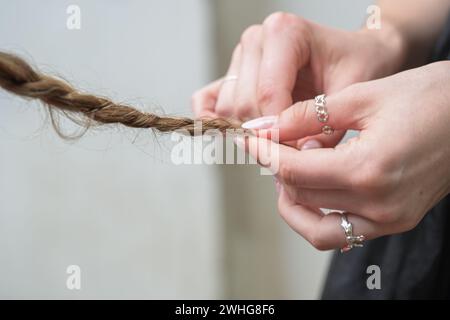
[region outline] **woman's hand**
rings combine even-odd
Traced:
[[[277,164],[275,173],[280,191],[279,200],[279,212],[289,225],[319,249],[329,249],[341,247],[346,244],[343,231],[340,225],[339,214],[323,215],[319,208],[331,208],[350,212],[348,218],[353,225],[355,234],[362,234],[369,239],[410,230],[417,225],[429,209],[450,192],[450,62],[439,62],[382,79],[353,85],[327,97],[326,105],[329,115],[328,125],[339,130],[353,129],[360,131],[359,136],[333,148],[316,149],[300,151],[284,145],[277,145],[279,152],[271,153],[269,160]],[[321,124],[317,119],[313,99],[296,104],[282,112],[270,128],[256,131],[259,136],[278,132],[281,141],[289,141],[321,133]],[[275,143],[261,138],[249,137],[246,146],[251,155],[261,160],[264,156],[257,147],[264,143]],[[253,127],[257,128],[258,121],[253,121]],[[238,145],[242,145],[244,141],[238,140]],[[266,121],[262,127],[269,126]]]
[[[234,80],[228,81],[220,79],[193,94],[192,105],[196,117],[229,117],[246,120],[264,115],[275,115],[298,101],[309,99],[320,93],[331,94],[353,83],[370,80],[395,73],[401,68],[405,56],[403,38],[389,22],[384,21],[382,30],[364,30],[353,32],[339,30],[319,25],[292,14],[282,13],[274,13],[267,18],[262,25],[251,26],[244,32],[238,45],[234,51],[227,75],[238,77]],[[316,136],[323,146],[335,146],[341,139],[345,131],[340,131],[331,136]],[[307,139],[303,139],[296,144],[300,147]]]

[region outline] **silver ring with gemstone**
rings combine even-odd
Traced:
[[[330,126],[326,124],[328,122],[329,116],[328,111],[326,105],[326,94],[322,94],[315,97],[315,109],[317,116],[318,121],[323,124],[322,129],[322,133],[326,134],[327,135],[331,135],[334,131],[334,129]]]
[[[347,244],[347,245],[342,248],[341,249],[341,253],[350,251],[352,248],[357,247],[363,247],[363,242],[365,239],[364,235],[356,235],[358,236],[353,235],[353,227],[352,223],[349,222],[346,214],[342,212],[341,217],[341,227],[343,228]]]

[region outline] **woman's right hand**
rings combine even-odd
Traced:
[[[284,13],[273,13],[260,25],[251,26],[242,35],[240,41],[234,51],[227,74],[224,78],[217,80],[193,94],[192,105],[196,117],[222,117],[233,118],[243,121],[258,117],[275,115],[298,101],[310,99],[321,93],[333,93],[353,83],[379,78],[399,71],[403,63],[405,46],[401,34],[384,20],[381,30],[362,30],[355,32],[344,31],[319,25],[292,14]],[[340,131],[331,136],[318,135],[313,138],[326,147],[336,146],[346,131]],[[296,146],[300,148],[311,137],[307,137],[296,142]],[[235,76],[236,80],[223,80],[230,76]]]

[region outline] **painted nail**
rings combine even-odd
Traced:
[[[320,148],[322,147],[321,143],[317,140],[312,139],[307,141],[306,141],[301,148],[301,150],[314,149]]]
[[[265,116],[263,117],[257,118],[246,122],[242,124],[242,128],[247,129],[266,129],[270,128],[277,122],[278,118],[278,116]]]

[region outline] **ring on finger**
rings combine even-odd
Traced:
[[[330,126],[326,124],[329,118],[328,109],[327,111],[326,104],[326,94],[322,94],[315,97],[315,109],[317,116],[318,121],[324,124],[322,127],[322,132],[327,135],[331,135],[334,131],[334,129]]]
[[[234,81],[235,81],[239,78],[238,77],[237,75],[229,75],[223,78],[223,82]]]
[[[346,213],[342,213],[341,216],[341,227],[343,228],[347,244],[347,245],[342,248],[341,249],[341,253],[350,251],[352,248],[357,247],[363,247],[363,242],[365,239],[364,235],[353,235],[353,225],[348,220]]]

